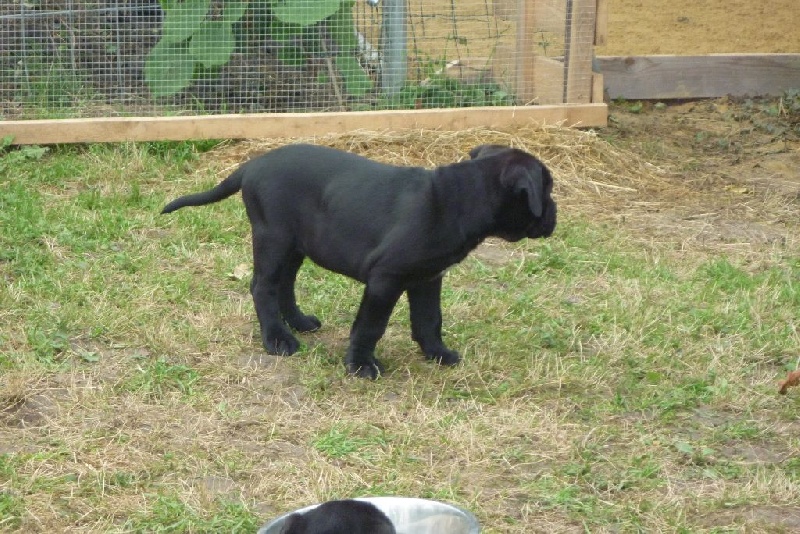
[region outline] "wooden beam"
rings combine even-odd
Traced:
[[[543,56],[533,56],[533,65],[531,85],[532,85],[534,94],[534,102],[543,105],[563,104],[565,85],[564,79],[565,73],[565,68],[563,60],[556,59]]]
[[[501,128],[533,124],[562,124],[566,126],[601,127],[607,125],[607,106],[602,104],[507,107],[483,107],[452,109],[311,113],[212,115],[183,117],[134,117],[0,121],[0,137],[13,136],[13,144],[39,144],[203,139],[280,138],[305,138],[358,130],[373,131],[392,131],[422,129],[453,131],[477,127]]]
[[[694,56],[611,56],[598,58],[599,69],[604,76],[604,82],[610,98],[641,99],[667,99],[712,98],[728,95],[738,96],[779,95],[787,90],[800,88],[800,54],[714,54]]]
[[[523,0],[530,6],[529,11],[535,24],[529,29],[533,32],[543,32],[546,34],[563,35],[564,31],[564,26],[566,6],[566,0]],[[534,51],[529,49],[528,54]]]
[[[493,10],[494,16],[505,20],[516,20],[517,14],[517,0],[492,0]]]
[[[593,46],[595,33],[596,5],[596,0],[567,0],[566,53],[566,77],[563,103],[587,103],[591,101],[592,83],[592,62],[594,50]]]
[[[599,103],[604,102],[605,95],[604,94],[604,78],[602,73],[592,72],[592,92],[591,99],[592,103]]]
[[[514,92],[519,102],[524,103],[532,102],[536,96],[536,89],[534,83],[534,52],[536,44],[534,39],[535,25],[535,9],[531,0],[518,0],[517,22],[515,51],[512,57],[514,75],[512,83]]]
[[[608,28],[608,0],[596,0],[596,18],[595,27],[594,46],[603,46],[607,44]]]

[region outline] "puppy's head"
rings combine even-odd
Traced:
[[[294,513],[287,517],[279,534],[305,534],[308,530],[308,526],[305,517],[300,513]]]
[[[524,151],[499,145],[482,145],[472,149],[469,156],[474,160],[480,159],[492,160],[491,172],[497,174],[503,195],[503,200],[496,214],[496,228],[495,235],[509,241],[517,241],[526,237],[531,238],[549,237],[554,231],[556,224],[556,204],[551,197],[553,184],[551,173],[541,161]]]

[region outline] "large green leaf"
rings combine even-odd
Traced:
[[[157,97],[172,95],[180,91],[190,84],[193,76],[195,61],[190,52],[187,43],[170,43],[162,40],[152,48],[147,57],[144,69],[144,76],[152,94]]]
[[[346,93],[351,96],[363,96],[372,89],[373,85],[371,78],[365,72],[355,57],[347,55],[341,55],[336,57],[336,66],[344,81],[345,89]]]
[[[284,0],[276,3],[273,9],[273,14],[282,22],[304,26],[309,26],[321,21],[335,13],[340,8],[340,0]]]
[[[235,38],[233,33],[231,24],[221,21],[205,21],[193,35],[189,44],[189,48],[193,57],[207,67],[221,66],[228,62],[235,47]]]
[[[277,57],[283,62],[289,65],[296,66],[301,66],[307,63],[308,57],[305,48],[308,48],[308,43],[304,43],[301,47],[297,43],[301,41],[304,33],[304,28],[296,24],[288,24],[274,19],[269,23],[268,32],[271,38],[280,44],[277,48]]]
[[[195,33],[205,18],[209,10],[211,0],[184,0],[182,3],[170,2],[170,6],[164,5],[165,17],[162,26],[162,40],[171,43],[178,43],[187,39]]]
[[[222,17],[223,21],[231,24],[239,21],[243,16],[249,5],[249,0],[225,0],[223,10]]]
[[[355,51],[358,46],[358,41],[355,30],[355,26],[352,14],[352,10],[346,9],[341,9],[334,13],[330,18],[326,25],[338,46],[343,50],[350,52]]]

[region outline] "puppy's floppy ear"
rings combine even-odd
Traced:
[[[544,211],[544,186],[545,180],[550,179],[548,170],[541,164],[528,165],[512,164],[505,169],[503,178],[506,183],[510,184],[514,191],[527,196],[530,211],[537,218],[541,217]]]
[[[470,150],[469,155],[471,159],[476,159],[484,149],[487,145],[480,145],[475,147]]]

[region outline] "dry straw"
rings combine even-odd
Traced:
[[[464,159],[473,147],[483,144],[500,144],[523,149],[535,155],[548,165],[556,178],[556,195],[567,202],[593,205],[595,197],[602,196],[607,202],[635,196],[646,190],[651,191],[665,186],[665,172],[622,149],[613,146],[601,139],[596,132],[556,126],[528,126],[504,131],[476,128],[453,132],[430,130],[418,130],[402,132],[377,132],[357,131],[346,134],[304,139],[290,139],[251,140],[223,146],[209,154],[218,162],[223,162],[225,174],[247,158],[291,142],[311,142],[353,152],[383,162],[397,165],[433,167]]]
[[[729,180],[713,165],[706,171],[699,170],[685,171],[681,156],[664,154],[649,162],[645,156],[607,141],[597,131],[563,127],[559,125],[532,125],[501,131],[485,128],[476,128],[453,132],[422,130],[399,132],[375,132],[361,131],[315,138],[252,140],[222,145],[207,155],[223,176],[248,158],[289,143],[310,142],[353,152],[382,162],[399,165],[433,167],[468,158],[469,149],[482,144],[500,144],[520,148],[538,156],[552,171],[555,181],[554,195],[559,203],[561,220],[580,217],[596,222],[604,221],[619,227],[620,233],[641,244],[663,245],[678,252],[692,250],[725,254],[735,248],[737,253],[749,255],[755,260],[765,248],[798,240],[792,228],[800,218],[800,208],[795,197],[767,187],[742,186],[739,182]]]

